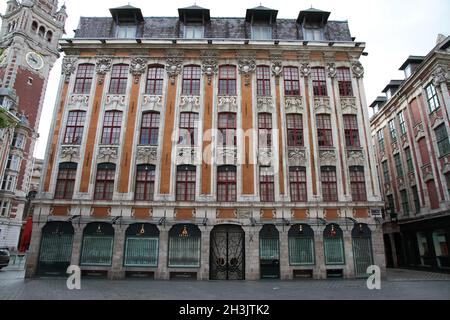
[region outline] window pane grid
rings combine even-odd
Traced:
[[[260,113],[258,116],[259,138],[259,146],[262,147],[271,147],[272,145],[272,115],[267,113]]]
[[[329,167],[326,167],[321,169],[321,177],[323,196],[323,200],[329,202],[334,201],[338,201],[337,190],[337,183],[336,170],[333,166],[333,168]]]
[[[350,167],[350,178],[352,197],[354,201],[366,201],[367,199],[365,180],[364,167]]]
[[[95,190],[94,199],[99,200],[112,200],[113,195],[114,183],[115,173],[115,169],[109,169],[99,168],[97,171],[96,185]]]
[[[271,94],[270,81],[270,68],[267,66],[259,66],[257,69],[257,95],[260,96],[270,96]]]
[[[151,66],[148,70],[147,80],[146,85],[146,94],[155,95],[162,95],[163,86],[164,80],[164,68],[161,66]]]
[[[120,138],[121,129],[122,121],[122,112],[118,111],[107,111],[105,113],[103,131],[102,135],[101,144],[107,144],[114,145],[119,144]]]
[[[296,67],[285,67],[283,72],[284,74],[284,79],[285,95],[292,96],[296,96],[300,95],[300,88],[299,79],[298,68]]]
[[[177,201],[194,201],[195,199],[196,176],[196,172],[195,168],[178,168],[177,175],[177,184],[176,197]]]
[[[237,82],[236,67],[234,66],[221,66],[219,69],[219,95],[225,96],[230,95],[228,96],[232,96],[236,95],[236,86]]]
[[[338,68],[337,71],[337,77],[339,89],[339,92],[341,96],[353,96],[353,94],[351,78],[350,70],[347,68]]]
[[[327,96],[327,89],[326,84],[325,69],[321,67],[316,67],[318,68],[312,68],[311,71],[311,76],[312,78],[314,95],[317,96]]]
[[[426,92],[429,109],[430,113],[434,112],[435,111],[440,108],[440,105],[436,90],[434,85],[431,82],[431,84],[427,86],[425,90]]]
[[[303,134],[303,122],[302,115],[298,114],[290,114],[288,115],[287,116],[287,123],[288,133],[287,137],[288,141],[288,146],[291,147],[295,147],[302,146],[304,145]]]
[[[135,200],[139,200],[152,201],[154,198],[154,191],[155,173],[155,169],[153,166],[141,165],[143,166],[138,166],[136,180]]]
[[[298,202],[307,202],[307,191],[306,172],[305,168],[291,168],[289,175],[290,183],[291,197],[291,201]]]
[[[79,94],[87,94],[90,92],[94,73],[94,65],[90,64],[82,64],[80,65],[79,65],[76,77],[74,88],[74,93]]]
[[[264,202],[274,202],[275,198],[274,189],[274,176],[265,172],[261,170],[260,175],[260,189],[261,201]]]
[[[158,143],[159,126],[160,120],[160,114],[155,112],[150,112],[148,113],[144,113],[142,118],[142,122],[140,140],[140,145],[149,145],[156,146]]]
[[[331,116],[326,114],[321,114],[317,115],[317,120],[318,140],[319,146],[333,146],[332,132],[331,121]]]
[[[232,202],[236,201],[236,168],[219,168],[218,171],[217,187],[217,191],[218,201],[223,202]]]
[[[73,111],[69,112],[64,140],[64,144],[80,145],[81,144],[84,127],[86,112],[82,111]]]
[[[55,199],[72,199],[73,195],[75,181],[76,175],[76,168],[71,168],[69,169],[61,169],[59,170],[56,184],[55,193]]]
[[[109,93],[114,94],[125,94],[126,92],[127,83],[128,79],[128,71],[129,69],[128,65],[114,65],[112,69],[111,76],[111,80]]]
[[[183,72],[183,77],[182,94],[184,95],[188,95],[199,96],[200,94],[200,88],[201,70],[199,66],[185,66]]]
[[[447,129],[446,128],[444,123],[437,128],[436,127],[435,132],[439,154],[441,157],[450,153],[450,141],[449,141]]]
[[[360,147],[359,133],[357,120],[357,116],[353,115],[344,115],[344,127],[346,142],[346,146],[349,147]]]

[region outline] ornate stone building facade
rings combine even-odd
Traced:
[[[449,248],[450,240],[450,141],[448,136],[450,115],[449,80],[450,56],[450,37],[439,36],[436,46],[426,57],[410,56],[400,69],[405,71],[405,80],[393,80],[385,89],[386,97],[379,97],[371,106],[376,111],[371,120],[372,137],[376,152],[377,166],[385,202],[387,222],[384,226],[387,260],[389,267],[408,266],[444,269],[449,270],[450,266]]]
[[[297,19],[277,19],[277,11],[262,7],[247,10],[246,18],[212,18],[208,9],[193,7],[179,9],[179,18],[144,18],[140,9],[127,6],[110,10],[112,17],[81,19],[74,38],[61,40],[60,45],[66,54],[44,169],[42,185],[34,211],[35,225],[26,275],[63,273],[69,264],[80,265],[84,274],[95,273],[113,278],[139,274],[161,279],[192,277],[199,279],[243,279],[311,277],[363,277],[369,264],[384,265],[381,224],[377,217],[382,206],[369,132],[369,122],[363,82],[364,70],[359,60],[365,46],[351,37],[347,22],[327,21],[330,13],[313,9],[301,11]]]
[[[67,16],[64,5],[58,11],[58,0],[25,0],[20,2],[15,0],[8,0],[6,12],[2,16],[2,24],[0,34],[0,100],[3,108],[19,119],[12,132],[12,140],[3,146],[0,156],[6,161],[6,167],[0,171],[0,247],[6,246],[14,249],[18,247],[19,237],[25,215],[24,211],[27,201],[33,164],[33,156],[45,93],[50,70],[59,56],[58,43],[64,32],[64,27]]]

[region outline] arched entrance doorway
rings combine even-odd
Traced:
[[[73,243],[74,229],[71,223],[65,222],[49,222],[42,228],[42,236],[38,266],[38,273],[42,275],[64,275],[68,267],[71,263],[71,259]]]
[[[230,225],[219,225],[214,228],[211,233],[210,250],[210,280],[245,280],[245,234],[243,230],[240,226]]]
[[[355,269],[355,275],[358,277],[367,277],[368,275],[366,272],[369,266],[373,265],[372,243],[371,238],[371,231],[369,227],[365,224],[356,224],[352,231],[352,238],[353,250]]]
[[[264,225],[260,232],[260,269],[262,279],[280,279],[280,257],[279,236],[279,232],[275,226],[276,225]]]
[[[110,223],[97,222],[93,223],[89,223],[84,229],[81,256],[81,266],[111,266],[113,253],[114,234],[115,234],[113,226]]]
[[[137,223],[129,226],[126,232],[124,266],[129,267],[157,267],[158,263],[159,241],[159,230],[155,225],[146,223]]]

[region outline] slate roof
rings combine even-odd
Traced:
[[[183,24],[178,17],[145,17],[138,30],[138,38],[149,39],[166,39],[183,38]],[[205,38],[228,39],[251,39],[251,25],[243,18],[213,18],[205,24]],[[78,28],[75,33],[75,38],[115,38],[116,25],[111,17],[81,17]],[[273,39],[284,40],[303,40],[302,26],[294,19],[277,19],[273,27]],[[325,27],[325,40],[330,41],[352,41],[352,39],[347,21],[328,21]]]

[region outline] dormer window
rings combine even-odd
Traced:
[[[328,12],[312,8],[305,10],[301,11],[297,20],[297,23],[301,24],[302,27],[304,40],[311,41],[325,41],[325,27],[328,21],[329,15],[330,17],[330,12]]]
[[[137,25],[129,24],[122,24],[117,26],[117,37],[120,38],[126,39],[127,38],[136,38],[137,29]]]
[[[252,39],[255,40],[268,40],[272,39],[272,26],[262,25],[254,24],[256,25],[252,25]]]
[[[276,22],[278,11],[268,8],[261,6],[250,9],[247,9],[245,21],[251,24],[251,39],[256,40],[272,40],[272,27]]]
[[[200,24],[189,24],[184,27],[184,38],[187,39],[199,39],[204,38],[204,26]]]
[[[323,41],[324,39],[324,32],[323,28],[317,28],[305,27],[304,30],[304,36],[305,40],[312,41]]]

